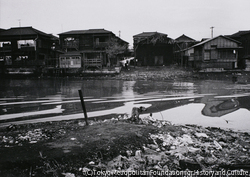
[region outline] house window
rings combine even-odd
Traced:
[[[18,49],[25,47],[35,47],[35,41],[33,40],[19,40],[17,41]]]
[[[96,38],[96,45],[99,45],[99,38]]]
[[[236,57],[236,50],[220,50],[219,53],[219,58],[222,59],[235,59]]]
[[[72,37],[68,37],[63,39],[65,40],[63,41],[74,41],[76,39]]]
[[[210,60],[210,51],[205,51],[204,54],[204,60],[206,61]]]
[[[9,46],[11,46],[11,42],[9,41],[5,41],[7,42],[0,42],[0,47]]]

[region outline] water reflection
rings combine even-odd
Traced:
[[[233,128],[241,130],[250,130],[246,126],[250,127],[250,85],[241,85],[232,83],[228,81],[214,81],[210,80],[193,82],[181,81],[156,82],[152,81],[129,81],[107,80],[84,80],[71,78],[69,79],[45,79],[23,80],[4,80],[2,85],[0,85],[0,125],[11,123],[22,123],[36,121],[41,121],[71,119],[77,119],[83,117],[81,106],[78,94],[79,88],[83,91],[89,118],[99,118],[105,116],[110,117],[122,114],[130,114],[133,106],[144,106],[148,108],[145,116],[152,113],[154,118],[161,119],[165,119],[177,124],[196,124],[206,126],[218,126],[226,128]]]
[[[224,115],[230,113],[239,109],[239,102],[235,99],[230,99],[226,100],[211,100],[206,102],[205,106],[202,110],[202,114],[208,116],[215,117],[219,117]]]

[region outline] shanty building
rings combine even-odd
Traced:
[[[157,32],[144,32],[133,36],[134,46],[134,53],[135,57],[138,61],[138,64],[144,66],[159,66],[168,65],[172,64],[173,60],[173,39],[169,38],[167,34],[165,34]]]
[[[188,52],[189,51],[185,50],[192,46],[198,43],[197,41],[183,34],[179,37],[175,39],[174,46],[174,59],[175,63],[176,63],[181,66],[193,66],[193,55],[192,57],[193,52],[192,51]]]

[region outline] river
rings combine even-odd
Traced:
[[[2,79],[0,87],[0,126],[5,126],[11,124],[18,124],[75,119],[80,119],[84,117],[79,97],[78,90],[82,90],[87,111],[88,118],[93,119],[116,118],[122,115],[130,116],[132,108],[142,106],[146,107],[147,111],[140,116],[147,116],[152,113],[154,118],[162,120],[166,120],[170,121],[174,124],[194,124],[202,126],[218,127],[226,129],[233,129],[233,130],[250,132],[250,84],[237,84],[230,81],[214,80],[180,81],[133,81],[111,80],[84,80],[80,78],[40,78],[35,79]]]

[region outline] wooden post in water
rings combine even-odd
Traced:
[[[80,99],[81,101],[81,103],[84,114],[86,125],[88,125],[88,120],[87,122],[88,116],[87,118],[87,113],[85,105],[84,100],[82,93],[82,91],[80,90],[78,90]]]

